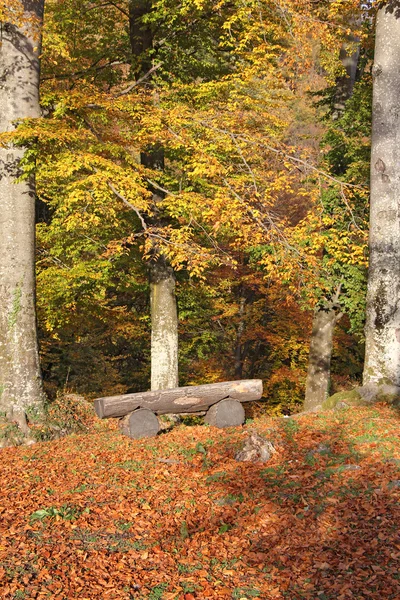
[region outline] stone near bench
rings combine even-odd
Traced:
[[[205,421],[211,425],[218,427],[227,427],[241,425],[244,421],[244,410],[241,403],[260,399],[262,395],[262,380],[240,380],[238,381],[226,382],[195,386],[189,386],[178,388],[99,398],[94,401],[94,407],[98,418],[114,418],[125,417],[121,423],[122,432],[126,435],[135,439],[154,436],[159,432],[159,426],[156,415],[169,414],[194,414],[206,411]]]

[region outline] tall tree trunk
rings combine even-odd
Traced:
[[[305,410],[310,410],[321,404],[328,396],[330,380],[330,367],[333,344],[333,336],[335,325],[339,319],[335,315],[335,311],[332,307],[332,301],[329,301],[315,311],[312,332],[310,343],[310,353],[304,405]],[[337,119],[343,114],[346,101],[352,96],[355,83],[360,52],[358,47],[350,55],[344,43],[339,57],[347,73],[336,81],[335,108],[332,118]],[[358,42],[357,38],[350,36],[349,42]]]
[[[150,27],[142,21],[143,17],[151,11],[151,0],[130,0],[129,7],[129,26],[130,44],[133,58],[138,61],[134,67],[138,76],[142,75],[151,69],[151,60],[149,54],[149,50],[151,50],[153,45],[153,35]]]
[[[330,368],[333,345],[333,336],[335,325],[340,317],[332,306],[326,308],[317,310],[314,317],[310,348],[308,371],[306,385],[306,392],[304,406],[304,410],[313,410],[322,404],[327,397],[329,388],[330,376]]]
[[[400,10],[398,2],[390,1],[378,10],[376,25],[376,36],[375,57],[373,71],[373,108],[371,177],[370,240],[370,259],[368,279],[366,334],[366,349],[363,380],[365,384],[382,381],[400,386],[400,185]]]
[[[151,322],[152,329],[151,336],[151,390],[165,389],[178,387],[178,327],[177,306],[175,290],[175,278],[174,271],[163,256],[149,263]],[[143,18],[151,9],[151,3],[147,0],[131,0],[129,8],[130,38],[132,53],[133,57],[138,60],[136,71],[138,77],[142,76],[150,70],[152,64],[148,54],[153,45],[153,34],[151,29],[148,25],[143,23]],[[164,169],[164,152],[162,147],[154,146],[141,153],[141,163],[148,168],[160,170]],[[156,205],[159,193],[154,190],[153,197]],[[152,85],[149,77],[145,83]]]
[[[25,412],[28,408],[42,410],[43,395],[38,353],[35,308],[35,185],[33,177],[18,183],[14,181],[21,175],[20,162],[26,150],[10,145],[6,148],[0,148],[0,200],[2,208],[0,225],[0,410],[7,413],[10,419],[18,421],[22,428],[26,427]],[[39,97],[39,64],[40,42],[38,38],[43,16],[44,0],[34,2],[26,0],[22,2],[25,10],[23,27],[8,23],[2,24],[2,43],[0,49],[0,132],[13,130],[16,121],[23,118],[40,116]]]
[[[151,390],[167,389],[178,387],[178,325],[175,289],[175,278],[173,269],[161,258],[156,262],[150,264],[151,316],[151,323],[152,327],[151,338]]]
[[[346,71],[346,74],[339,78],[336,82],[335,107],[335,113],[333,114],[333,118],[339,118],[344,111],[346,101],[352,96],[354,87],[356,80],[357,71],[360,52],[359,41],[355,36],[349,36],[349,43],[357,44],[356,48],[353,52],[349,53],[345,44],[344,43],[340,51],[340,59]]]
[[[242,338],[245,328],[245,318],[246,298],[243,294],[240,299],[238,315],[239,316],[239,320],[237,328],[235,353],[234,374],[235,379],[241,379],[243,371],[244,356]]]

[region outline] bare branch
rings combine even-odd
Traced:
[[[146,178],[146,180],[153,188],[158,190],[162,192],[167,195],[176,196],[177,194],[165,188],[164,188],[157,183],[152,180],[148,178]]]
[[[126,88],[123,90],[114,95],[114,99],[120,97],[129,93],[136,87],[142,83],[144,81],[157,70],[162,66],[162,63],[157,63],[159,64],[154,65],[150,70],[141,77]]]
[[[132,204],[115,188],[111,182],[107,181],[107,184],[110,190],[129,208],[135,212],[139,219],[141,223],[143,230],[146,231],[148,230],[148,226],[146,222],[141,214],[137,208]]]
[[[215,127],[201,120],[200,124],[207,128],[236,139],[247,143],[250,145],[256,146],[267,149],[269,151],[285,159],[290,162],[301,165],[328,180],[335,182],[341,186],[364,190],[366,188],[360,185],[344,182],[334,177],[328,173],[316,167],[307,161],[294,156],[282,150],[269,145],[260,141],[254,140],[240,134],[237,134],[228,130]]]
[[[344,192],[342,185],[340,189],[340,194],[343,201],[350,214],[351,218],[351,222],[356,229],[361,232],[363,231],[358,225],[356,222],[356,218]]]
[[[62,79],[79,78],[92,71],[96,71],[97,72],[105,69],[111,67],[121,65],[127,63],[124,61],[119,61],[117,60],[109,62],[103,65],[96,66],[99,61],[100,61],[102,57],[86,69],[70,73],[62,74],[53,74],[53,75],[41,78],[41,81],[45,81],[57,79]]]
[[[119,11],[127,17],[129,18],[129,13],[121,7],[115,2],[111,1],[113,0],[109,0],[104,2],[97,5],[95,4],[87,8],[85,12],[89,12],[89,11],[98,9],[106,7],[110,5],[117,9]]]

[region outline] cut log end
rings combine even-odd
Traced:
[[[138,439],[156,436],[160,430],[160,424],[155,414],[150,410],[141,408],[131,413],[121,420],[120,427],[123,434],[133,439]]]
[[[223,428],[242,425],[245,420],[245,412],[240,402],[232,399],[225,399],[212,406],[208,411],[205,417],[205,422],[212,426]]]
[[[94,400],[94,409],[97,416],[98,417],[102,420],[105,416],[104,405],[103,398],[99,398]]]

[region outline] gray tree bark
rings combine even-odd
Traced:
[[[249,350],[249,341],[242,342],[246,327],[246,316],[247,304],[249,300],[243,293],[240,298],[238,315],[239,319],[237,327],[235,352],[234,371],[234,377],[237,379],[243,379],[244,366]]]
[[[373,71],[373,109],[371,174],[370,239],[369,237],[370,257],[368,280],[366,326],[366,348],[363,381],[364,385],[382,382],[400,386],[400,5],[398,1],[390,1],[378,10],[376,25],[376,41]]]
[[[151,390],[160,390],[178,387],[178,320],[175,290],[175,276],[172,268],[162,258],[150,265],[150,293],[151,315]]]
[[[155,414],[151,410],[143,408],[139,408],[128,415],[119,422],[119,427],[123,434],[133,439],[139,439],[156,436],[160,430],[160,424]]]
[[[346,71],[346,75],[344,75],[337,80],[336,84],[335,113],[333,114],[333,118],[339,118],[344,111],[346,102],[352,95],[356,79],[360,50],[358,43],[360,41],[354,36],[349,36],[348,42],[357,44],[356,49],[351,53],[349,53],[345,43],[341,48],[339,57]]]
[[[242,425],[245,420],[245,412],[242,405],[239,401],[228,398],[213,405],[207,412],[204,419],[205,423],[215,427],[222,428],[238,426]]]
[[[310,354],[306,384],[304,410],[311,410],[322,404],[328,395],[330,380],[330,368],[333,345],[333,336],[335,325],[339,319],[334,309],[332,301],[329,301],[315,312],[310,347]],[[335,111],[332,116],[333,119],[338,119],[344,111],[346,101],[352,96],[355,83],[360,52],[358,45],[352,54],[347,51],[345,43],[341,48],[339,57],[347,73],[338,79],[336,85]],[[353,36],[349,36],[349,42],[353,43],[359,41]]]
[[[310,350],[304,407],[306,411],[315,409],[322,404],[327,397],[329,388],[330,376],[330,368],[333,345],[333,336],[335,325],[342,314],[338,314],[333,306],[325,307],[327,308],[317,310],[314,317],[312,334],[310,345]]]
[[[178,379],[178,326],[177,305],[175,291],[175,276],[173,270],[162,255],[161,257],[149,263],[150,298],[151,314],[151,390],[176,388],[179,384]],[[136,66],[138,77],[142,76],[150,70],[149,50],[153,47],[153,33],[149,25],[143,23],[143,18],[151,9],[151,2],[147,0],[131,0],[129,6],[130,42],[133,57],[139,62]],[[164,166],[164,152],[162,147],[154,146],[141,153],[141,163],[148,168],[162,170]],[[159,196],[159,192],[154,191],[153,196],[155,205]],[[150,76],[146,81],[146,85],[152,85]]]
[[[25,411],[29,408],[42,410],[43,395],[38,353],[35,308],[35,185],[33,177],[18,183],[14,182],[21,175],[20,162],[26,150],[11,145],[0,148],[0,201],[2,206],[0,224],[0,408],[9,418],[18,422],[22,428],[26,428]],[[12,131],[18,119],[40,117],[39,96],[39,76],[40,32],[43,15],[44,0],[23,0],[25,26],[20,26],[10,23],[2,23],[2,42],[0,50],[0,132]]]

